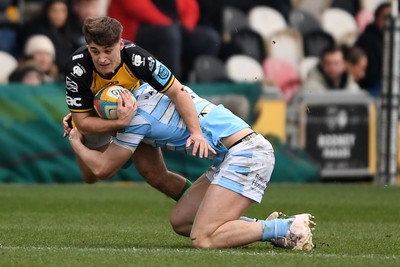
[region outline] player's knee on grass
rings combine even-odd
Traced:
[[[206,237],[205,235],[197,234],[192,234],[191,237],[191,239],[193,247],[200,249],[209,249],[216,248],[211,241],[211,239]]]
[[[174,231],[178,234],[184,236],[189,237],[192,228],[193,220],[188,220],[183,212],[173,209],[170,215],[170,223]]]

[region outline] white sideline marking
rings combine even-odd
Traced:
[[[134,247],[128,248],[119,248],[97,247],[82,247],[64,246],[60,247],[56,246],[6,246],[0,245],[0,250],[21,250],[52,251],[67,251],[90,252],[158,252],[172,252],[187,253],[191,254],[196,253],[200,253],[204,250],[199,250],[192,248],[165,248],[167,247],[141,248]],[[314,252],[309,252],[288,254],[286,253],[282,254],[274,251],[258,252],[245,251],[234,249],[226,249],[222,250],[213,250],[214,253],[238,255],[263,256],[274,256],[278,255],[283,256],[300,256],[325,258],[329,258],[370,259],[390,259],[395,260],[400,259],[400,256],[396,255],[388,256],[372,254],[360,255],[349,255],[345,254],[341,255],[335,254],[326,254]]]

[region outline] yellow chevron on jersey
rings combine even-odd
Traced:
[[[118,70],[114,76],[110,79],[103,78],[100,74],[93,70],[92,79],[91,90],[94,95],[103,88],[113,85],[119,85],[131,91],[132,92],[137,89],[140,85],[140,81],[131,71],[124,62],[121,67],[118,68]]]

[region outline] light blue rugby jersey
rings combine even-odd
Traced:
[[[115,141],[120,144],[137,147],[141,141],[148,144],[173,150],[186,150],[186,141],[190,135],[185,123],[179,114],[174,104],[166,95],[159,93],[148,84],[146,83],[133,92],[137,100],[138,106],[137,113],[132,120],[129,126],[119,131],[116,136]],[[220,140],[223,137],[229,136],[245,128],[250,128],[248,124],[221,105],[216,106],[205,99],[201,98],[189,88],[185,86],[185,90],[191,95],[198,115],[202,131],[205,138],[217,153],[217,157],[213,159],[219,161],[223,157],[227,150]]]

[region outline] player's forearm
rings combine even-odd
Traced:
[[[185,123],[188,129],[192,135],[199,134],[201,135],[202,133],[199,122],[197,113],[192,99],[190,95],[184,90],[180,90],[175,92],[171,95],[168,95],[174,103],[178,111]]]
[[[104,177],[102,177],[102,153],[98,151],[89,149],[84,145],[83,145],[81,141],[75,140],[70,140],[70,143],[72,148],[76,154],[79,159],[78,162],[82,173],[92,173],[95,177],[100,179],[104,179]]]
[[[90,134],[91,134],[113,133],[127,126],[126,122],[121,122],[121,120],[107,120],[99,118],[100,117],[89,116],[82,118],[76,118],[76,115],[72,114],[76,125],[80,132],[85,135]]]
[[[97,180],[97,178],[90,169],[82,160],[78,155],[76,155],[76,159],[81,173],[81,175],[85,183],[91,184],[96,182]]]

